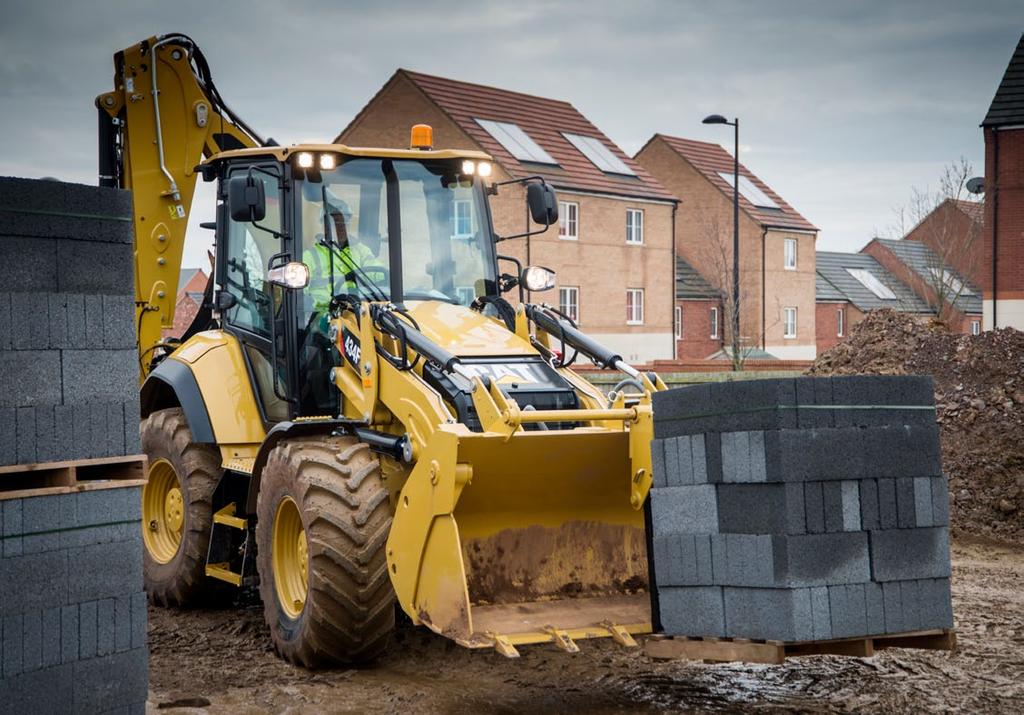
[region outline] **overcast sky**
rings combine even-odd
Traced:
[[[96,95],[112,88],[112,53],[156,33],[185,32],[205,51],[219,89],[230,106],[258,131],[284,143],[332,139],[398,67],[570,101],[630,155],[655,131],[733,146],[729,127],[701,126],[701,118],[712,112],[741,117],[741,160],[820,229],[819,249],[855,251],[894,223],[893,209],[907,202],[912,188],[934,186],[943,166],[964,155],[983,174],[983,142],[979,125],[1024,27],[1024,3],[1019,0],[802,2],[679,2],[644,0],[611,3],[521,0],[453,2],[191,1],[67,2],[0,0],[0,175],[49,176],[90,183],[96,182]],[[213,218],[208,193],[197,206],[195,221]],[[202,253],[197,244],[187,251],[186,264],[196,264]]]

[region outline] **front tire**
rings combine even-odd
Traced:
[[[373,660],[385,651],[395,624],[394,597],[385,559],[385,545],[391,523],[391,514],[378,463],[366,444],[348,436],[303,438],[283,441],[272,450],[262,473],[257,506],[257,561],[264,612],[276,651],[289,662],[311,668],[340,664],[362,663]]]
[[[141,446],[149,460],[149,477],[143,491],[144,583],[152,601],[160,606],[185,606],[205,604],[221,599],[228,590],[204,574],[214,513],[212,500],[221,472],[220,454],[212,445],[194,443],[183,411],[179,407],[155,411],[141,423]]]

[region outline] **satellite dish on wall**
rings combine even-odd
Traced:
[[[980,194],[984,193],[984,177],[975,177],[967,180],[966,187],[967,191],[973,194]]]

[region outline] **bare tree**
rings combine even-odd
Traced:
[[[723,214],[700,211],[697,218],[699,227],[699,257],[707,280],[717,292],[721,301],[724,315],[720,327],[726,337],[733,371],[742,371],[747,358],[756,346],[756,341],[745,341],[741,333],[734,330],[736,312],[743,310],[742,290],[738,303],[734,298],[733,281],[732,228],[731,215],[727,223]]]
[[[913,189],[909,204],[897,210],[897,220],[894,230],[899,238],[912,237],[930,247],[921,279],[928,301],[936,320],[948,324],[954,316],[958,300],[970,290],[966,283],[968,278],[979,268],[982,257],[982,203],[972,199],[966,184],[975,171],[969,161],[962,157],[944,168],[937,191]]]

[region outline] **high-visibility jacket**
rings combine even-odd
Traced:
[[[325,312],[333,296],[331,282],[331,270],[332,250],[323,244],[317,243],[311,248],[304,250],[303,261],[309,267],[310,277],[307,293],[313,297],[314,307],[318,312]],[[338,254],[333,256],[334,290],[342,289],[353,293],[359,284],[354,280],[345,280],[344,276],[353,271],[353,265],[365,269],[370,267],[383,265],[366,245],[349,243]],[[384,274],[370,272],[367,276],[372,280],[379,280]]]

